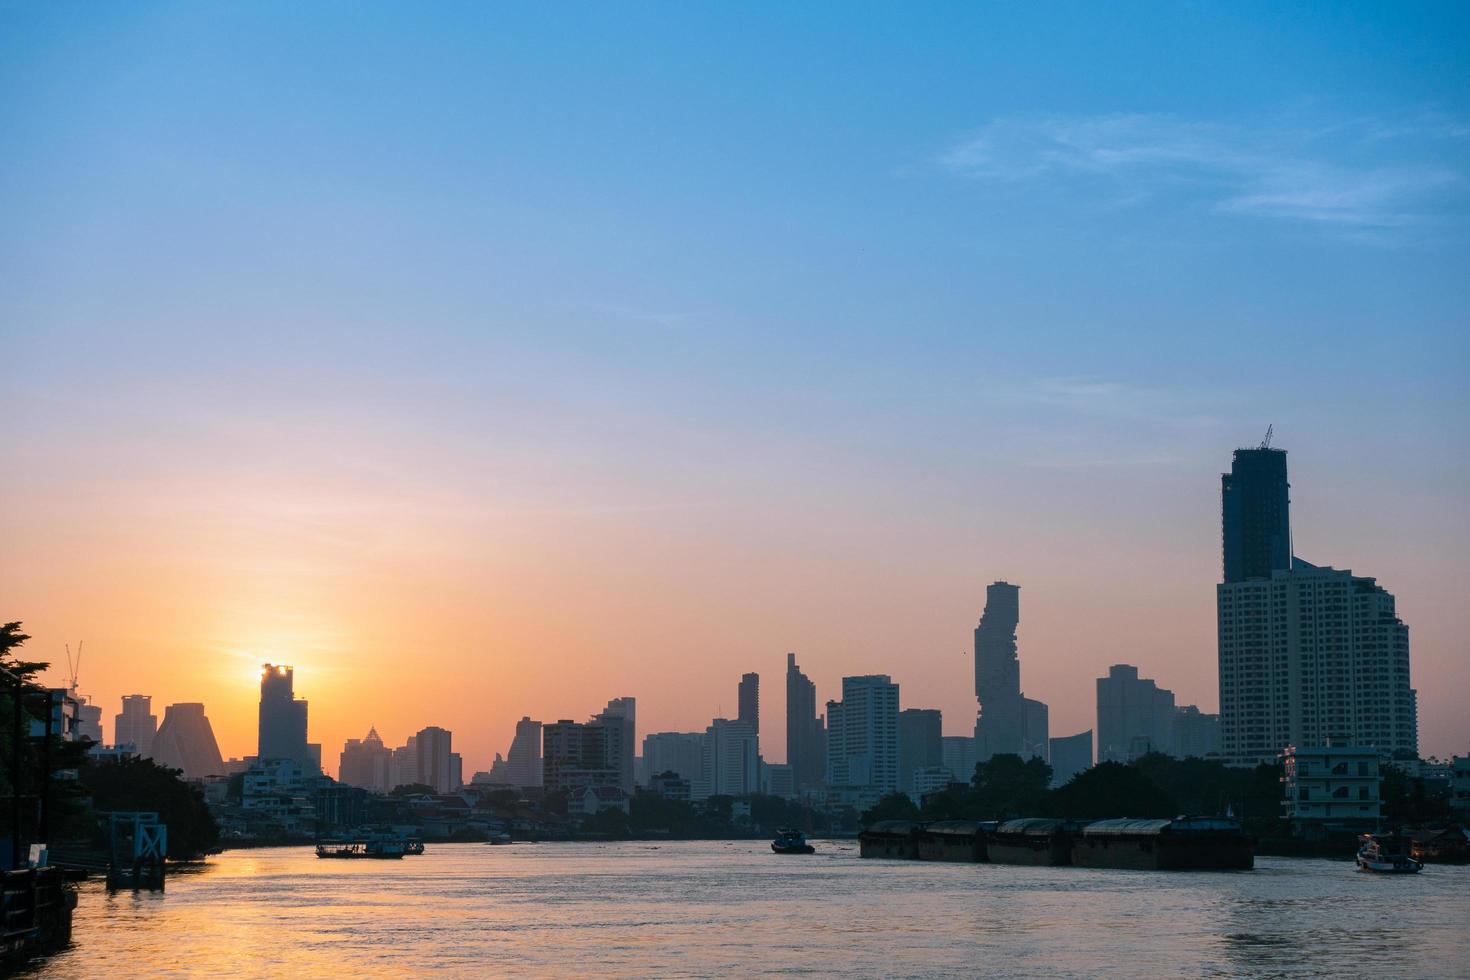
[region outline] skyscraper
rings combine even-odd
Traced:
[[[643,754],[650,781],[665,773],[672,772],[693,786],[700,780],[703,764],[703,747],[705,734],[698,732],[666,732],[648,734],[643,741]]]
[[[152,757],[159,765],[181,770],[185,779],[202,779],[207,776],[224,775],[225,766],[203,704],[199,703],[180,703],[166,706],[164,718],[153,740]]]
[[[1284,450],[1267,448],[1264,444],[1260,448],[1235,450],[1231,473],[1221,475],[1223,581],[1229,583],[1255,578],[1268,578],[1274,570],[1287,570],[1292,562],[1286,454]]]
[[[1289,745],[1315,749],[1333,743],[1376,747],[1382,754],[1418,752],[1416,698],[1411,686],[1408,627],[1397,617],[1394,597],[1371,578],[1307,562],[1291,554],[1286,453],[1263,448],[1236,450],[1232,472],[1222,477],[1223,582],[1217,586],[1220,751],[1229,763],[1247,765],[1272,760]]]
[[[564,720],[543,726],[543,782],[547,790],[566,790],[590,787],[616,787],[631,796],[634,789],[634,767],[635,699],[630,697],[612,699],[606,708],[585,724]]]
[[[797,666],[795,653],[789,653],[786,677],[786,718],[787,762],[793,769],[793,777],[797,791],[817,789],[822,785],[825,767],[825,729],[816,712],[816,686]]]
[[[347,739],[339,759],[338,780],[342,783],[381,793],[390,792],[392,750],[388,749],[374,728],[362,739]]]
[[[612,728],[608,737],[608,761],[618,772],[618,786],[631,797],[635,788],[635,776],[634,761],[636,753],[636,698],[625,696],[610,700],[603,712],[594,717],[593,722]]]
[[[115,716],[114,727],[114,745],[132,745],[139,756],[146,757],[150,755],[159,720],[151,711],[151,696],[135,694],[122,697],[122,712]]]
[[[1171,753],[1171,737],[1176,701],[1172,691],[1159,688],[1153,680],[1140,678],[1138,668],[1130,665],[1113,665],[1107,676],[1096,680],[1097,706],[1097,762],[1129,762],[1149,752]]]
[[[738,720],[747,725],[759,737],[759,675],[753,671],[742,675],[738,690]]]
[[[1077,774],[1090,768],[1093,763],[1093,733],[1091,729],[1075,735],[1050,739],[1050,764],[1052,768],[1052,787],[1058,787],[1064,785]]]
[[[524,788],[543,786],[542,757],[542,723],[524,716],[516,725],[516,733],[508,753],[507,766],[509,780],[513,785]]]
[[[461,776],[452,749],[452,733],[437,726],[429,726],[416,733],[414,737],[415,769],[418,782],[432,787],[436,793],[446,794],[459,788]]]
[[[830,788],[858,799],[871,799],[898,790],[898,744],[899,686],[887,675],[864,675],[842,678],[843,701],[828,701],[827,781]]]
[[[912,708],[901,710],[898,717],[899,729],[899,764],[898,785],[900,792],[913,793],[913,775],[916,770],[943,767],[942,717],[939,709],[924,709]]]
[[[714,719],[706,730],[701,746],[701,768],[699,777],[693,784],[693,799],[705,799],[713,795],[745,796],[759,791],[759,761],[756,733],[748,723],[738,720]]]
[[[1047,706],[1040,701],[1025,698],[1022,692],[1016,634],[1019,618],[1019,587],[998,580],[988,587],[985,609],[975,631],[975,689],[979,709],[975,730],[977,761],[984,761],[998,754],[1045,757],[1047,750]]]
[[[307,701],[293,698],[293,667],[263,664],[260,691],[257,756],[260,760],[289,759],[295,762],[306,772],[314,768],[312,754],[307,745]]]

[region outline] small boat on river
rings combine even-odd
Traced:
[[[377,839],[365,841],[324,842],[316,845],[316,857],[323,859],[400,859],[408,852],[406,843],[401,840],[384,840]]]
[[[770,847],[776,854],[795,855],[807,855],[815,853],[815,848],[807,842],[804,835],[801,831],[789,829],[780,829]]]
[[[1399,834],[1365,834],[1360,836],[1360,847],[1355,861],[1360,870],[1381,873],[1410,874],[1419,872],[1423,865],[1411,855],[1409,839]]]

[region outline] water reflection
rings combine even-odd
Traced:
[[[1258,871],[1224,875],[862,861],[849,845],[825,843],[811,860],[773,857],[763,842],[672,842],[648,844],[449,845],[401,862],[324,862],[305,849],[232,852],[200,871],[174,877],[165,895],[107,895],[94,883],[83,889],[72,950],[41,967],[38,975],[261,976],[545,975],[678,976],[795,974],[877,976],[1257,976],[1461,976],[1470,957],[1463,926],[1470,921],[1470,868],[1434,868],[1384,889],[1343,862],[1262,858]]]

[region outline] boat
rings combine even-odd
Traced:
[[[1409,839],[1397,834],[1365,834],[1360,836],[1360,848],[1355,859],[1359,870],[1381,873],[1413,874],[1422,870],[1422,863],[1411,856]]]
[[[899,820],[887,820],[877,822],[862,830],[859,836],[860,856],[864,858],[878,858],[914,860],[918,858],[918,836],[926,824],[917,821]]]
[[[316,857],[324,859],[401,859],[407,851],[407,845],[402,840],[371,840],[367,841],[327,842],[318,843],[316,847]]]
[[[1081,824],[1071,820],[1048,818],[1021,818],[1000,823],[987,837],[986,852],[989,861],[996,864],[1059,866],[1072,864],[1072,842],[1081,828]]]
[[[815,853],[815,848],[807,842],[804,835],[801,831],[789,829],[780,829],[771,845],[771,849],[778,854],[796,855],[811,854]]]
[[[404,843],[404,853],[407,855],[422,855],[425,850],[423,841],[415,838],[409,838]]]
[[[1071,856],[1073,865],[1085,867],[1148,870],[1248,870],[1253,867],[1254,841],[1234,819],[1181,815],[1171,820],[1113,819],[1090,822],[1073,839]]]

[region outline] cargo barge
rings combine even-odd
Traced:
[[[915,836],[918,860],[969,863],[984,862],[988,860],[987,847],[987,836],[999,825],[993,821],[946,820],[923,825]]]
[[[919,859],[918,834],[925,824],[915,821],[891,820],[877,822],[861,832],[859,836],[859,853],[862,858],[882,858],[915,860]]]
[[[1247,870],[1253,868],[1254,842],[1234,820],[1204,817],[1181,817],[1170,820],[1117,819],[1097,821],[1086,825],[1073,840],[1071,851],[1072,863],[1080,867],[1149,870]]]
[[[999,864],[1055,866],[1072,864],[1072,841],[1081,824],[1075,821],[1051,818],[1025,818],[1005,822],[999,825],[987,840],[987,855],[990,862]]]

